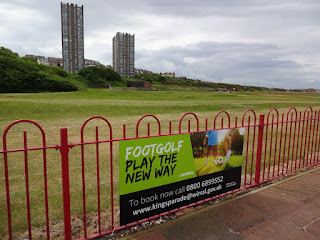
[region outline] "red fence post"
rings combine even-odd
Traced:
[[[67,128],[61,128],[60,131],[60,142],[61,146],[60,151],[61,155],[62,177],[63,199],[63,206],[64,224],[65,240],[71,240],[71,232],[70,201],[70,196],[69,175],[69,155],[68,157],[69,151],[69,150]]]
[[[257,151],[256,163],[255,178],[255,184],[258,185],[260,184],[260,178],[261,164],[262,146],[263,139],[264,125],[264,115],[260,115],[259,122],[258,142]]]

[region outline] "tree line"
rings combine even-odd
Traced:
[[[97,66],[83,68],[76,74],[67,73],[65,70],[58,67],[48,66],[40,64],[34,59],[23,57],[20,58],[18,54],[13,52],[9,49],[2,47],[0,49],[0,93],[43,92],[62,92],[75,91],[80,88],[72,82],[82,81],[86,85],[99,83],[116,85],[120,85],[123,81],[120,75],[111,69],[103,67],[95,67]]]

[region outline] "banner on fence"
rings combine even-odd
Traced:
[[[218,130],[192,133],[121,141],[119,146],[120,172],[120,224],[123,225],[153,216],[233,190],[240,188],[243,144],[243,133],[244,129],[238,129]]]

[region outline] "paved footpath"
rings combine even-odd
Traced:
[[[320,167],[316,167],[308,172],[301,173],[293,177],[259,189],[237,197],[178,218],[165,223],[123,238],[122,240],[189,240],[244,240],[242,239],[255,240],[313,240],[320,239]]]

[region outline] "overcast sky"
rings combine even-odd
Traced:
[[[118,32],[127,32],[135,35],[135,67],[146,69],[156,72],[175,72],[177,76],[181,76],[208,81],[261,86],[287,88],[320,88],[320,0],[175,0],[76,0],[67,2],[84,5],[84,26],[85,58],[96,60],[106,65],[112,65],[112,37]],[[0,45],[15,51],[21,56],[28,54],[61,57],[61,33],[60,0],[0,0]]]

